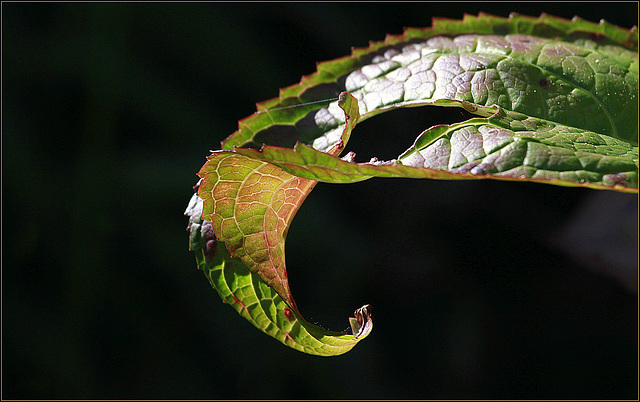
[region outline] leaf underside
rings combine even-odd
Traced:
[[[372,325],[369,305],[357,310],[351,324],[355,335],[329,332],[302,319],[289,288],[284,251],[287,230],[297,210],[318,181],[334,183],[351,183],[375,177],[399,177],[456,180],[485,179],[510,180],[638,193],[638,33],[603,22],[596,24],[576,18],[570,21],[542,14],[539,18],[512,14],[508,19],[481,14],[477,17],[466,15],[462,21],[435,18],[431,28],[405,30],[403,35],[387,36],[386,40],[352,52],[350,56],[318,64],[317,72],[302,79],[300,83],[281,90],[280,97],[257,104],[258,112],[239,122],[239,129],[222,143],[222,150],[213,152],[198,174],[202,180],[186,214],[190,216],[190,244],[199,266],[222,298],[262,331],[299,351],[325,356],[345,353],[370,332]],[[339,158],[358,122],[400,107],[423,107],[427,114],[439,107],[460,107],[478,116],[464,122],[426,128],[406,150],[394,160],[355,163],[353,152]]]

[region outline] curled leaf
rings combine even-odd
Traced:
[[[300,314],[289,287],[284,252],[285,240],[290,223],[302,202],[318,181],[292,175],[278,166],[236,153],[214,152],[198,174],[202,179],[186,213],[190,216],[191,248],[196,251],[198,264],[223,299],[232,305],[244,317],[264,332],[293,348],[307,353],[325,356],[343,354],[370,333],[372,325],[369,305],[355,311],[355,325],[350,321],[355,332],[351,335],[325,330],[306,321]],[[342,109],[356,114],[346,116],[342,138],[347,139],[357,120],[357,102],[346,94],[340,98],[339,104]],[[342,151],[344,142],[340,140],[326,155],[337,155]],[[216,243],[215,250],[207,260],[207,255],[213,248],[211,241]]]
[[[190,249],[195,252],[197,264],[224,302],[229,304],[242,316],[263,332],[292,348],[310,354],[324,356],[340,355],[350,350],[370,333],[373,325],[369,306],[364,306],[354,312],[355,318],[350,318],[350,322],[357,322],[352,335],[326,330],[305,320],[293,307],[280,297],[274,289],[270,287],[254,273],[249,271],[240,259],[231,257],[223,242],[217,242],[210,222],[202,219],[202,200],[194,194],[185,213],[189,217]]]
[[[279,98],[259,103],[257,112],[239,122],[239,129],[222,143],[222,150],[213,151],[198,174],[203,179],[189,209],[191,244],[199,265],[221,297],[261,330],[297,350],[320,355],[342,354],[372,330],[371,307],[365,304],[350,321],[354,336],[326,331],[303,320],[288,284],[284,247],[290,222],[317,182],[350,183],[377,177],[397,177],[459,180],[482,179],[511,180],[638,193],[638,29],[623,29],[603,21],[597,24],[576,17],[570,21],[543,14],[537,18],[513,14],[508,19],[482,14],[475,16],[465,15],[463,20],[434,19],[432,28],[408,29],[362,49],[354,49],[350,56],[318,64],[317,72],[303,78],[300,83],[281,90]],[[406,151],[393,160],[356,163],[353,152],[339,158],[359,122],[401,107],[422,107],[428,113],[439,107],[460,107],[477,116],[462,122],[425,127]]]

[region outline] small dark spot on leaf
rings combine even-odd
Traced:
[[[293,314],[289,308],[284,308],[284,313],[287,318],[287,319],[291,320],[293,318]]]
[[[203,250],[206,258],[208,259],[212,258],[215,254],[216,248],[216,241],[214,240],[207,240],[205,244]]]
[[[539,81],[539,84],[540,88],[547,89],[549,85],[549,81],[546,77],[542,77]]]
[[[465,110],[471,113],[473,113],[477,111],[479,109],[477,105],[467,101],[462,101],[461,104]]]
[[[627,182],[629,178],[627,174],[621,173],[615,173],[613,174],[608,174],[603,176],[603,184],[611,186],[620,185],[626,185]]]
[[[209,259],[213,257],[216,251],[217,243],[213,229],[210,221],[203,221],[201,232],[204,239],[203,250],[205,258]]]

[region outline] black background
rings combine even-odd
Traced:
[[[315,62],[348,55],[352,46],[360,47],[410,26],[429,26],[432,17],[459,18],[482,11],[506,17],[511,11],[536,16],[543,12],[567,18],[577,15],[592,21],[606,20],[626,28],[638,24],[638,3],[239,3],[2,3],[2,167],[2,266],[3,398],[228,398],[309,399],[456,398],[637,398],[637,272],[624,276],[610,274],[620,267],[637,267],[637,196],[525,183],[378,179],[350,185],[319,184],[300,210],[288,235],[287,258],[292,290],[303,313],[310,320],[335,331],[346,329],[353,310],[368,302],[374,306],[375,322],[372,334],[346,355],[324,359],[293,351],[255,329],[218,299],[187,249],[186,217],[182,216],[207,153],[237,128],[237,121],[254,112],[256,102],[275,97],[280,89],[315,71]],[[431,125],[463,120],[461,111],[422,108],[389,112],[358,125],[348,146],[361,160],[393,158],[409,146],[418,133]],[[620,214],[589,230],[626,230],[632,253],[611,246],[598,271],[590,268],[594,258],[573,259],[562,233],[584,204],[598,196],[596,213],[616,208]]]

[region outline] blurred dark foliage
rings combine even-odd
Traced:
[[[348,186],[319,184],[294,220],[287,244],[290,284],[304,315],[331,330],[346,330],[352,310],[366,303],[374,305],[374,333],[347,355],[322,359],[293,351],[256,330],[219,299],[187,250],[186,218],[182,216],[205,158],[261,101],[277,96],[277,91],[315,70],[315,62],[340,57],[385,35],[401,33],[404,26],[429,26],[432,17],[458,18],[481,11],[505,17],[512,11],[535,16],[545,12],[567,18],[604,19],[627,28],[638,24],[638,3],[168,3],[2,3],[2,198],[2,276],[2,398],[286,399],[479,398],[638,398],[637,347],[637,195],[611,194],[626,206],[622,218],[599,220],[606,230],[623,233],[611,252],[626,247],[624,260],[602,256],[597,270],[567,251],[566,227],[597,191],[522,183],[377,179]],[[410,145],[417,134],[432,124],[460,121],[463,112],[423,108],[391,112],[360,124],[349,146],[361,159],[393,157]],[[620,264],[633,269],[624,279],[612,273]],[[599,203],[602,212],[614,204]]]

